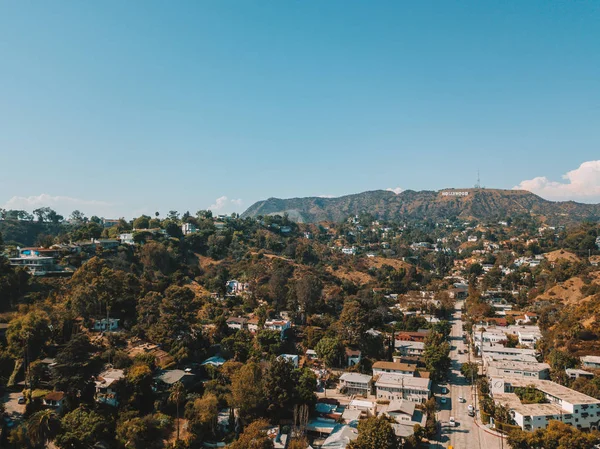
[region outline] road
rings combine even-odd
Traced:
[[[455,449],[502,449],[508,446],[498,437],[488,433],[476,425],[473,417],[468,417],[468,405],[470,404],[477,408],[474,396],[474,390],[460,372],[461,364],[468,361],[467,346],[462,337],[463,332],[462,327],[461,311],[464,301],[457,301],[451,321],[452,327],[450,338],[452,348],[450,354],[452,361],[451,370],[448,379],[449,394],[445,395],[448,400],[446,404],[442,404],[438,401],[439,408],[438,419],[442,423],[441,434],[438,438],[439,442],[431,445],[432,448],[446,448],[451,445]],[[452,415],[457,423],[456,428],[446,425]],[[466,402],[459,402],[460,397],[464,398]],[[459,355],[458,350],[465,353]]]

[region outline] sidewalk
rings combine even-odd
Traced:
[[[492,429],[486,425],[481,422],[479,418],[479,413],[477,413],[476,417],[473,418],[475,425],[485,432],[489,434],[499,438],[506,439],[506,435]]]

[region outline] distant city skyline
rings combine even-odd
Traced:
[[[4,3],[0,8],[0,46],[4,68],[0,72],[0,207],[29,210],[48,205],[66,216],[74,209],[111,218],[212,208],[215,213],[241,212],[256,201],[272,197],[338,196],[383,188],[394,191],[473,187],[479,169],[482,185],[491,188],[522,188],[550,199],[600,203],[600,63],[596,46],[600,39],[600,8],[597,2],[446,1],[419,2],[332,0],[324,2],[227,2],[181,0],[174,4],[151,0],[143,3],[108,0],[104,2]]]

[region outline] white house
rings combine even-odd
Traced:
[[[589,356],[585,356],[581,357],[582,366],[585,368],[594,369],[600,369],[600,356],[595,356],[587,355]]]
[[[134,245],[135,243],[133,237],[133,233],[123,233],[119,235],[119,239],[121,243],[121,244]]]
[[[119,381],[125,377],[124,370],[109,368],[98,375],[95,381],[96,394],[95,398],[97,402],[102,403],[116,407],[118,406],[118,400],[117,389],[116,387]]]
[[[370,385],[372,378],[371,376],[357,373],[343,373],[340,378],[340,390],[344,390],[346,394],[351,395],[361,395],[365,397],[367,396],[370,390]]]
[[[423,354],[424,350],[424,342],[410,341],[399,340],[395,340],[394,345],[396,350],[400,355],[405,356],[419,356]]]
[[[196,226],[194,224],[190,223],[183,223],[181,227],[181,228],[183,235],[188,235],[194,233],[196,233],[198,230]]]
[[[374,376],[385,373],[391,373],[398,374],[406,376],[414,376],[416,369],[416,364],[412,364],[393,362],[381,361],[377,361],[372,365],[373,375]]]
[[[350,255],[356,255],[357,251],[356,247],[352,246],[353,247],[343,247],[341,251],[342,251],[343,254]]]
[[[591,397],[548,380],[543,380],[520,378],[491,378],[490,383],[490,389],[494,401],[507,407],[516,423],[524,430],[529,431],[547,427],[549,420],[560,420],[579,429],[597,429],[600,422],[600,400]],[[540,404],[523,404],[515,392],[515,388],[525,388],[532,387],[543,394],[548,402]]]
[[[405,399],[413,402],[422,403],[427,401],[431,395],[431,380],[426,378],[416,377],[411,377],[403,375],[391,373],[385,373],[380,375],[375,381],[376,393],[378,399],[396,400]]]
[[[489,377],[518,377],[538,379],[550,379],[550,366],[545,363],[512,361],[502,360],[494,361],[496,360],[486,362],[487,368],[487,373]]]
[[[570,379],[576,379],[580,377],[591,379],[594,377],[594,374],[585,370],[568,368],[565,371],[567,375]]]

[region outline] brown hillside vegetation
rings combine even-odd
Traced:
[[[592,297],[582,293],[582,288],[586,285],[582,277],[576,276],[569,279],[552,287],[537,297],[536,300],[544,301],[555,301],[560,302],[566,305],[573,305],[580,304],[589,300]],[[600,285],[600,271],[597,271],[590,274],[592,278],[592,284]]]
[[[557,250],[544,254],[545,258],[550,262],[555,262],[560,259],[566,260],[570,262],[580,262],[581,258],[575,254],[571,252],[563,250]]]

